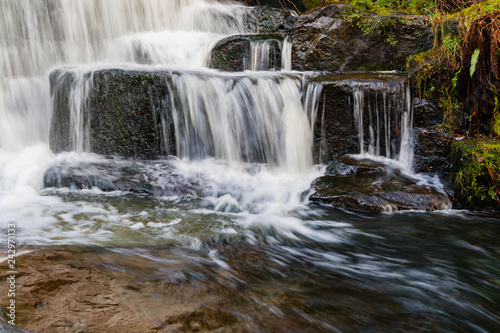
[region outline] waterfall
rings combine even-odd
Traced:
[[[234,74],[209,72],[202,70],[164,70],[153,72],[143,72],[136,70],[137,75],[155,75],[162,83],[157,83],[155,89],[162,89],[158,85],[166,86],[169,95],[163,100],[154,101],[152,107],[162,110],[161,122],[162,131],[158,135],[162,137],[164,147],[171,147],[169,130],[175,131],[176,152],[178,156],[198,160],[214,157],[231,163],[235,162],[266,163],[273,166],[280,167],[290,172],[300,172],[312,166],[312,127],[314,104],[302,103],[303,87],[304,81],[301,74],[271,73]],[[95,84],[93,75],[101,69],[81,68],[56,71],[52,77],[55,100],[67,95],[68,101],[63,103],[69,107],[69,147],[63,146],[61,150],[67,149],[79,152],[89,152],[94,151],[91,143],[90,124],[91,113],[89,101]],[[53,132],[53,148],[57,148],[61,140],[56,133],[67,132],[64,120],[58,119],[54,128],[64,128]],[[107,70],[103,75],[108,81],[123,74],[119,70]],[[167,128],[165,117],[173,119],[173,129]],[[64,111],[56,114],[59,119],[65,117]]]
[[[282,69],[286,71],[291,71],[292,69],[292,44],[291,39],[290,37],[286,37],[283,43],[282,52]]]
[[[411,135],[412,127],[412,100],[409,82],[405,79],[386,81],[380,80],[351,80],[347,83],[353,87],[353,111],[360,149],[359,153],[375,156],[382,156],[398,160],[406,169],[410,170],[413,162],[413,144]]]
[[[0,150],[19,151],[38,142],[48,142],[48,136],[51,110],[47,75],[51,67],[60,64],[75,64],[101,62],[134,62],[164,65],[184,65],[188,63],[203,64],[209,43],[225,35],[246,32],[243,19],[245,12],[243,6],[200,0],[73,0],[69,1],[55,0],[26,0],[20,1],[0,0],[0,69],[1,73],[0,92]]]

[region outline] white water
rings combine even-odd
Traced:
[[[301,100],[303,87],[300,75],[254,74],[252,78],[205,74],[214,72],[205,68],[211,46],[219,39],[230,34],[247,33],[243,20],[245,7],[202,0],[86,0],[54,1],[32,0],[20,1],[0,0],[0,68],[1,72],[0,93],[0,224],[16,222],[20,239],[28,243],[103,243],[124,244],[132,241],[128,233],[134,230],[134,240],[147,242],[149,238],[180,239],[197,244],[200,240],[171,229],[188,226],[184,223],[197,217],[218,214],[217,220],[234,220],[231,224],[219,230],[219,221],[207,229],[225,233],[259,224],[280,230],[293,238],[295,233],[319,237],[291,212],[306,209],[301,193],[308,188],[311,181],[321,174],[321,169],[313,167],[311,152],[312,129]],[[188,204],[192,198],[163,197],[166,218],[154,218],[154,212],[133,203],[124,208],[111,200],[125,194],[120,192],[105,193],[97,189],[80,190],[68,189],[42,191],[44,172],[62,160],[74,166],[89,162],[108,163],[98,156],[85,154],[90,150],[84,117],[85,97],[91,87],[91,72],[101,68],[124,68],[145,69],[144,64],[157,69],[193,69],[192,74],[179,74],[171,88],[181,108],[176,110],[176,131],[179,156],[197,160],[183,159],[172,164],[177,173],[206,189],[205,198],[191,208],[176,208]],[[70,65],[77,74],[71,94],[71,135],[76,153],[53,154],[48,147],[51,111],[48,75],[53,68]],[[288,41],[283,44],[283,67],[289,71],[291,45]],[[168,172],[159,168],[156,182],[165,182]],[[210,128],[211,141],[206,140],[204,125]],[[198,110],[200,97],[205,107]],[[144,238],[146,228],[153,230]],[[108,197],[109,203],[97,198]]]
[[[52,0],[0,1],[0,183],[0,224],[17,222],[20,239],[30,243],[106,243],[119,244],[155,242],[159,239],[177,239],[197,246],[205,233],[240,233],[251,239],[254,226],[274,229],[290,238],[296,238],[298,234],[320,241],[334,241],[332,234],[315,231],[301,218],[312,213],[301,194],[323,170],[312,163],[312,131],[320,88],[305,88],[302,74],[279,72],[223,74],[205,68],[210,48],[217,40],[230,34],[246,33],[243,6],[198,0]],[[177,70],[170,85],[173,98],[178,155],[183,159],[170,164],[188,186],[202,186],[203,198],[191,194],[182,197],[172,196],[156,200],[130,201],[124,208],[122,192],[105,193],[95,188],[79,190],[69,188],[43,190],[44,171],[63,160],[74,166],[90,162],[107,163],[102,157],[91,155],[85,120],[85,97],[92,84],[91,73],[102,68],[131,68],[137,70]],[[75,153],[52,154],[48,145],[51,110],[48,75],[51,70],[61,66],[75,66],[76,78],[72,88],[71,109],[71,132]],[[286,39],[282,46],[282,69],[291,70],[291,43]],[[159,165],[154,182],[169,182],[172,175]],[[255,53],[255,63],[260,64],[269,53]],[[255,70],[266,68],[256,64]]]

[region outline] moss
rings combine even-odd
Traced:
[[[428,15],[432,14],[435,9],[435,2],[431,0],[412,0],[408,1],[388,0],[380,0],[376,1],[372,0],[351,0],[347,1],[337,0],[305,0],[304,4],[307,10],[317,7],[335,3],[348,3],[359,9],[372,11],[379,15],[386,15],[393,14],[397,12],[402,12],[410,14],[419,14]]]
[[[455,194],[458,202],[473,207],[500,208],[500,140],[491,138],[482,138],[478,139],[471,139],[452,143],[452,152]]]

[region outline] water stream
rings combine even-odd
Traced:
[[[228,74],[206,68],[211,48],[221,37],[250,32],[244,21],[246,10],[242,5],[202,0],[28,0],[22,1],[0,0],[0,226],[5,232],[7,223],[16,223],[18,242],[31,246],[101,248],[121,256],[157,263],[158,272],[168,268],[161,256],[175,256],[177,273],[197,278],[196,283],[186,278],[187,283],[213,285],[217,296],[223,298],[229,285],[247,285],[230,300],[232,313],[238,313],[237,329],[252,331],[370,331],[495,332],[500,321],[500,218],[499,214],[452,210],[433,212],[415,211],[376,215],[346,212],[307,204],[309,184],[324,173],[325,165],[314,165],[312,153],[313,120],[321,114],[318,103],[321,85],[306,85],[303,77],[314,74],[291,72],[291,41],[286,38],[282,45],[282,71],[266,72],[266,45],[254,45],[251,71]],[[92,72],[116,68],[143,71],[171,71],[169,87],[172,98],[177,155],[146,161],[93,154],[85,130],[85,97],[92,84]],[[370,121],[359,111],[369,104],[361,87],[353,94],[361,153],[388,156],[410,170],[412,158],[411,135],[411,109],[408,85],[395,85],[402,98],[396,101],[383,95],[380,100],[400,110],[401,145],[391,148],[389,114],[374,104]],[[72,150],[55,154],[49,147],[52,108],[48,75],[54,68],[67,68],[77,74],[72,88],[71,123]],[[208,262],[206,270],[198,271],[197,260]],[[6,244],[4,231],[1,244]]]

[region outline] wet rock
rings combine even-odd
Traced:
[[[436,127],[426,128],[416,127],[414,130],[415,137],[414,160],[414,168],[417,173],[426,173],[432,176],[437,175],[440,179],[448,193],[452,193],[451,160],[451,149],[452,137],[445,131]]]
[[[299,17],[293,29],[293,37],[294,43],[292,52],[293,68],[298,70],[359,71],[402,70],[406,63],[406,59],[409,55],[419,53],[432,47],[433,35],[429,21],[424,16],[402,15],[393,15],[379,16],[369,12],[359,10],[347,4],[333,4],[328,6],[318,7],[307,12]]]
[[[356,172],[345,175],[326,175],[315,180],[311,186],[314,192],[310,197],[310,201],[327,205],[333,207],[356,211],[379,212],[398,210],[436,210],[451,205],[451,199],[445,194],[425,185],[417,185],[418,181],[404,174],[398,169],[368,160],[359,160],[343,157],[338,161],[349,166],[357,166]]]
[[[358,168],[358,166],[354,165],[348,165],[338,160],[340,159],[334,158],[333,160],[329,162],[325,172],[326,175],[335,176],[350,176],[355,174]]]
[[[349,74],[322,76],[311,79],[310,86],[321,85],[321,93],[319,97],[318,109],[314,126],[314,142],[313,149],[315,161],[325,163],[345,154],[357,154],[361,152],[369,152],[373,154],[394,157],[399,153],[402,114],[406,109],[405,99],[409,98],[407,89],[408,81],[405,75],[368,73],[364,74]],[[362,141],[358,129],[362,126]]]
[[[231,72],[249,70],[280,70],[282,66],[282,50],[284,41],[286,37],[282,34],[254,34],[250,35],[234,35],[220,40],[214,47],[211,52],[211,57],[209,67],[212,68]],[[268,59],[258,64],[251,51],[256,50]]]
[[[293,11],[286,9],[280,9],[268,7],[253,7],[247,11],[247,14],[245,20],[248,29],[254,33],[291,33],[293,29],[294,25],[297,20],[297,14]]]
[[[44,175],[44,188],[68,188],[72,190],[76,190],[97,188],[104,192],[117,191],[123,191],[160,197],[165,196],[178,196],[182,195],[203,196],[207,189],[196,179],[188,179],[178,174],[168,160],[146,161],[132,161],[116,158],[112,159],[104,159],[100,161],[84,162],[60,161],[49,168]]]
[[[51,148],[55,152],[74,150],[90,151],[98,154],[127,156],[141,158],[154,158],[160,155],[175,154],[175,139],[166,77],[170,73],[129,71],[114,69],[99,70],[77,77],[73,71],[64,69],[52,72],[50,76],[51,92],[54,99],[54,115],[51,126],[50,141]],[[79,116],[74,116],[74,124],[70,121],[71,113],[75,115],[79,104],[81,104]],[[80,139],[71,134],[72,130],[80,132]]]
[[[304,12],[306,9],[304,4],[304,0],[288,0],[284,1],[280,0],[245,0],[244,3],[248,6],[267,6],[275,8],[282,8],[292,10],[299,12]]]
[[[443,114],[442,110],[438,107],[434,101],[426,100],[427,99],[414,98],[413,106],[414,114],[414,126],[419,127],[423,127],[427,128],[439,125],[443,122]]]

